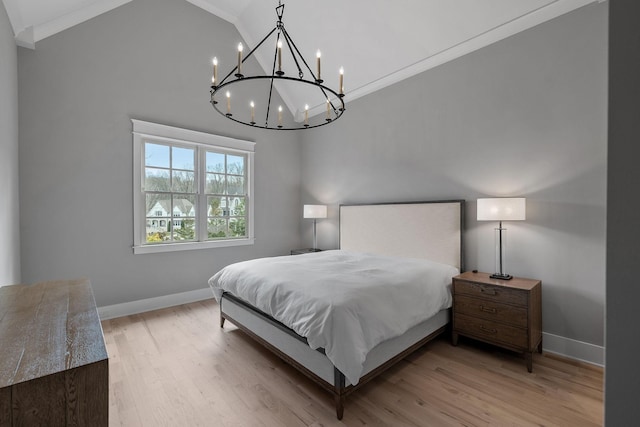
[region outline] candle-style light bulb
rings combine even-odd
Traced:
[[[342,66],[339,70],[339,94],[342,95],[344,94],[343,77],[344,79],[344,69]]]
[[[308,104],[305,104],[305,108],[304,123],[305,126],[308,126],[308,112],[309,108]]]
[[[330,118],[330,102],[329,98],[327,98],[326,103],[326,120],[328,121],[332,120]]]
[[[242,74],[241,69],[242,61],[242,57],[243,47],[242,43],[239,43],[238,48],[238,59],[237,72],[236,76],[241,76]]]
[[[229,91],[226,92],[227,102],[227,115],[230,115],[231,113],[231,105],[230,96],[231,96]]]
[[[282,106],[279,106],[278,109],[278,127],[282,127]]]
[[[254,124],[255,122],[255,105],[253,101],[251,101],[250,104],[251,120],[251,124]]]
[[[317,75],[316,80],[319,82],[321,82],[321,53],[319,49],[318,49],[316,54],[317,60]]]
[[[282,41],[280,40],[279,39],[277,43],[278,57],[278,72],[281,73],[282,73]]]
[[[212,85],[217,85],[218,79],[217,74],[217,70],[218,62],[217,57],[214,57],[212,61],[213,65],[213,72],[212,81]]]

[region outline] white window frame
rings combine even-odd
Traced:
[[[138,254],[156,253],[200,249],[250,245],[255,243],[254,226],[254,163],[255,143],[250,141],[242,140],[133,119],[133,191],[134,236],[133,253]],[[247,159],[247,189],[246,200],[247,218],[246,222],[247,236],[242,238],[211,240],[202,240],[206,233],[206,196],[204,192],[205,162],[205,155],[196,156],[198,164],[196,168],[198,172],[196,177],[197,181],[198,213],[196,217],[199,222],[198,228],[201,232],[197,241],[146,244],[146,207],[143,175],[145,166],[142,154],[144,142],[155,142],[177,144],[199,147],[218,149],[231,154],[245,155]]]

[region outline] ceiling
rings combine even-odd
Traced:
[[[315,62],[316,50],[321,49],[323,77],[326,85],[337,89],[339,68],[344,67],[345,102],[353,100],[575,9],[599,0],[352,0],[325,0],[321,2],[305,0],[287,0],[283,20],[287,31],[311,67]],[[39,41],[58,32],[129,2],[130,0],[3,0],[18,45],[34,49]],[[173,0],[186,1],[235,25],[248,48],[252,48],[276,25],[275,8],[278,4],[276,0]],[[279,87],[280,94],[292,113],[300,117],[305,101],[297,91]],[[264,69],[271,69],[273,50],[256,51],[256,57]],[[323,105],[311,105],[310,115],[322,112]]]

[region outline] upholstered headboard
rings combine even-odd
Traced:
[[[400,256],[414,258],[425,258],[455,266],[463,271],[462,229],[464,221],[464,200],[424,202],[340,205],[340,248],[346,250],[360,251],[392,256]]]

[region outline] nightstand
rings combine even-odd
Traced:
[[[307,254],[308,253],[321,252],[322,250],[323,249],[306,248],[302,248],[300,249],[295,249],[291,250],[290,254],[293,255]]]
[[[465,272],[453,278],[453,321],[452,344],[457,345],[459,334],[518,352],[524,353],[528,371],[532,373],[532,351],[542,352],[541,281],[514,277],[510,280],[491,279],[488,273]]]

